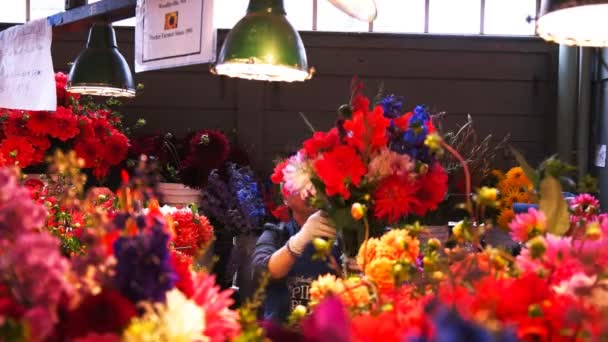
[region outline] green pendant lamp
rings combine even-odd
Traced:
[[[333,5],[350,16],[356,19],[367,22],[371,22],[375,20],[377,16],[377,9],[376,5],[375,0],[329,0]]]
[[[115,32],[110,23],[98,23],[93,25],[90,30],[86,48],[82,51],[73,64],[67,80],[66,90],[70,92],[88,95],[123,97],[134,97],[136,92],[132,75],[128,64],[117,48]]]
[[[221,48],[216,65],[210,70],[216,74],[253,80],[291,82],[309,80],[312,76],[314,69],[309,70],[304,45],[298,33],[288,21],[282,0],[250,0],[246,16],[240,20],[228,34]]]
[[[608,15],[608,1],[604,0],[542,0],[540,12],[536,24],[536,30],[538,35],[546,40],[561,44],[595,47],[601,47],[608,46],[608,27],[607,23]]]

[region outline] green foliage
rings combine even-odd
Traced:
[[[28,340],[27,335],[27,330],[24,325],[16,321],[11,318],[7,318],[4,322],[4,324],[0,326],[0,340],[6,342],[24,342]]]

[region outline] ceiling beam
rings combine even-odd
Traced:
[[[75,31],[88,30],[93,23],[101,21],[113,22],[129,18],[134,17],[137,0],[104,0],[94,3],[74,8],[70,10],[47,17],[53,29],[54,33],[59,32],[70,32]]]

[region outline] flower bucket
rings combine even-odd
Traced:
[[[190,188],[183,184],[179,183],[158,183],[158,190],[161,196],[161,204],[166,205],[178,207],[183,207],[188,205],[192,203],[200,204],[201,198],[201,191],[197,189]]]

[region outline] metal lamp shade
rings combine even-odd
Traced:
[[[536,24],[536,31],[539,36],[546,40],[561,44],[582,46],[597,47],[608,46],[608,26],[607,22],[608,14],[608,1],[592,0],[542,0],[540,12]]]
[[[333,5],[350,16],[354,18],[362,21],[371,22],[375,20],[377,16],[377,9],[376,5],[375,0],[329,0]]]
[[[291,82],[308,80],[312,75],[312,71],[308,67],[306,52],[300,36],[286,18],[282,0],[251,0],[245,17],[240,20],[228,34],[221,48],[216,65],[212,70],[215,74],[254,80]]]
[[[135,97],[135,88],[133,78],[128,64],[117,48],[116,38],[114,30],[110,24],[94,24],[90,30],[86,48],[82,51],[73,64],[69,74],[66,88],[69,92],[89,95],[123,97]]]

